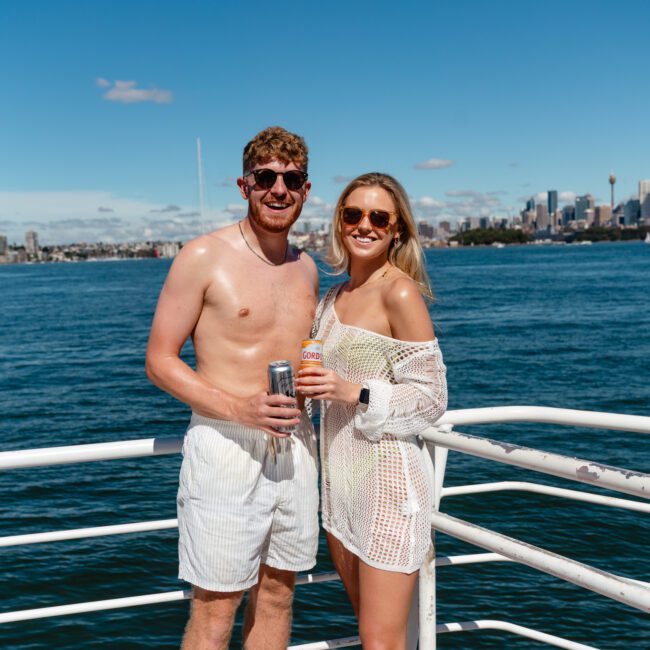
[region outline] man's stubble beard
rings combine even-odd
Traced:
[[[288,232],[291,227],[299,218],[302,210],[302,205],[299,206],[294,214],[282,219],[275,218],[277,219],[270,218],[263,214],[262,210],[258,210],[249,204],[249,218],[258,226],[267,232],[276,233]]]

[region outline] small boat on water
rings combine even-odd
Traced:
[[[644,241],[645,244],[650,244],[650,232],[647,232]]]

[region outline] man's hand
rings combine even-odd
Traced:
[[[260,393],[249,397],[240,399],[235,406],[231,419],[249,427],[259,429],[277,438],[287,438],[292,434],[278,431],[278,427],[291,427],[299,424],[301,411],[296,407],[296,398],[275,394]]]
[[[331,370],[323,367],[314,366],[305,368],[297,373],[296,390],[301,394],[312,399],[333,401],[342,403],[357,404],[362,385],[348,382]]]

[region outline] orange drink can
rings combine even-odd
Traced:
[[[323,366],[322,349],[322,340],[307,339],[302,341],[302,348],[300,369],[311,366]]]

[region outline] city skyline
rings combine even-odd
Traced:
[[[304,135],[310,147],[313,190],[304,212],[307,219],[329,219],[332,206],[348,178],[371,169],[385,170],[399,178],[412,198],[416,217],[436,221],[519,213],[528,198],[547,203],[546,189],[556,189],[559,208],[590,192],[598,204],[610,204],[610,172],[616,173],[616,203],[637,196],[639,180],[650,178],[647,156],[650,140],[645,116],[650,90],[641,83],[650,47],[641,30],[650,16],[649,5],[633,2],[612,8],[603,2],[548,3],[544,7],[506,1],[491,5],[468,1],[462,5],[382,2],[285,7],[253,5],[243,14],[239,7],[192,1],[183,3],[113,2],[109,14],[98,5],[65,0],[54,4],[29,0],[0,7],[0,53],[7,62],[0,74],[9,92],[0,107],[0,119],[8,125],[0,152],[0,231],[12,242],[22,241],[25,230],[37,230],[42,244],[97,240],[189,239],[200,231],[195,142],[202,139],[208,208],[206,227],[234,221],[246,211],[234,181],[240,170],[242,147],[256,131],[275,122]],[[604,33],[618,34],[610,48],[594,36]]]

